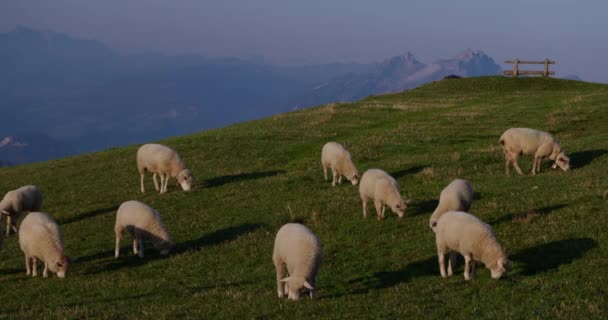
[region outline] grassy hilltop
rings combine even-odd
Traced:
[[[23,255],[15,235],[5,239],[0,259],[0,319],[17,318],[205,318],[247,319],[258,318],[406,318],[418,319],[451,317],[461,319],[605,318],[608,314],[608,237],[607,200],[601,196],[608,187],[608,86],[556,79],[484,77],[439,81],[401,94],[374,96],[355,103],[327,105],[162,141],[179,151],[199,182],[191,193],[180,192],[172,181],[169,194],[155,194],[150,176],[146,177],[147,194],[141,195],[135,160],[137,145],[43,163],[0,169],[0,193],[27,184],[39,184],[45,195],[43,210],[54,216],[62,226],[67,252],[74,260],[66,279],[26,278]],[[457,176],[470,180],[478,196],[470,211],[491,225],[515,265],[500,281],[490,279],[489,270],[479,267],[477,280],[464,282],[460,265],[455,276],[444,280],[439,275],[433,234],[427,225],[441,189]],[[318,300],[293,302],[276,298],[275,276],[271,256],[275,233],[283,223],[300,220],[316,232],[324,244],[325,261],[317,278]],[[374,213],[363,220],[358,190],[347,182],[334,188],[324,180],[319,158],[322,144],[333,139],[348,147],[360,171],[375,167],[385,169],[399,181],[403,194],[412,201],[403,220],[390,213],[384,221],[377,221]],[[175,253],[164,259],[148,245],[145,259],[139,259],[131,253],[129,237],[124,237],[120,259],[113,258],[115,213],[120,202],[136,198],[159,210],[177,245]],[[504,176],[504,159],[496,141],[505,129],[520,126],[537,128],[553,132],[571,158],[571,172],[551,170],[545,161],[538,176],[530,176],[532,161],[529,157],[519,161],[526,176]]]

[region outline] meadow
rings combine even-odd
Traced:
[[[0,191],[4,193],[25,184],[37,184],[44,192],[43,210],[55,217],[63,229],[66,251],[74,264],[65,279],[27,277],[16,234],[5,238],[0,254],[0,319],[176,319],[254,319],[281,318],[362,319],[397,318],[605,319],[608,314],[608,237],[607,200],[601,196],[608,188],[608,86],[567,80],[531,78],[482,77],[439,81],[402,93],[369,97],[355,103],[330,104],[161,141],[179,151],[198,182],[192,193],[181,192],[172,179],[167,195],[155,193],[150,174],[146,179],[146,193],[141,195],[135,159],[137,145],[46,162],[0,169]],[[440,191],[456,177],[471,181],[476,195],[470,212],[491,225],[514,265],[499,281],[491,280],[489,270],[479,267],[476,280],[464,282],[462,263],[451,278],[439,277],[434,235],[427,222],[437,203]],[[317,300],[304,298],[297,302],[277,298],[272,253],[274,236],[282,224],[295,221],[308,225],[323,242],[325,259],[317,278]],[[403,195],[411,201],[402,220],[389,211],[384,221],[378,221],[373,209],[364,220],[357,188],[346,182],[334,187],[324,179],[320,159],[321,148],[326,141],[338,141],[349,149],[361,173],[370,168],[383,168],[398,180]],[[121,258],[114,258],[114,224],[117,207],[126,200],[141,200],[159,211],[176,244],[175,252],[164,258],[148,244],[142,260],[132,254],[128,235],[123,237]],[[546,160],[539,174],[531,176],[531,157],[519,161],[525,176],[505,176],[504,157],[497,141],[502,132],[511,127],[533,127],[553,133],[571,159],[571,171],[552,170]]]

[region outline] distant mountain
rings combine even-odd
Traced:
[[[560,78],[571,80],[579,81],[583,81],[579,76],[575,75],[567,75]]]
[[[429,64],[425,64],[416,59],[412,53],[408,53],[388,59],[377,64],[368,72],[337,77],[320,86],[312,89],[310,93],[301,98],[309,98],[309,104],[318,104],[333,101],[354,101],[373,94],[390,93],[397,92],[416,87],[429,82],[439,80],[448,75],[455,75],[463,77],[469,77],[501,74],[501,67],[490,57],[480,50],[468,49],[452,59],[439,60]]]
[[[30,162],[122,145],[140,143],[193,132],[266,116],[299,108],[337,101],[353,101],[372,94],[400,91],[439,79],[448,74],[472,76],[500,73],[500,69],[491,58],[479,51],[468,50],[454,58],[427,64],[422,63],[409,53],[377,63],[338,63],[306,66],[280,67],[259,63],[263,59],[212,58],[196,55],[170,56],[155,54],[121,55],[97,41],[75,39],[63,34],[24,27],[18,27],[8,33],[0,34],[0,108],[3,124],[0,128],[0,137],[10,137],[19,143],[8,144],[0,150],[0,159],[13,163]]]

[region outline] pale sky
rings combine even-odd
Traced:
[[[453,56],[467,48],[482,49],[506,70],[504,59],[515,58],[535,60],[547,58],[556,60],[558,76],[574,74],[588,81],[608,82],[608,76],[603,59],[608,56],[608,0],[569,1],[563,0],[514,0],[506,1],[484,0],[438,0],[416,1],[394,0],[219,0],[215,1],[193,0],[0,0],[0,32],[6,32],[18,25],[64,33],[77,38],[97,40],[122,53],[151,51],[174,55],[195,53],[215,57],[243,57],[262,56],[269,62],[281,64],[303,64],[333,62],[368,62],[377,61],[410,51],[423,63]]]

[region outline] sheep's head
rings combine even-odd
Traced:
[[[552,167],[554,169],[558,166],[564,171],[568,171],[570,168],[570,161],[569,157],[566,156],[564,152],[561,152],[556,156],[555,161],[555,162]]]
[[[285,288],[288,294],[288,298],[295,301],[299,300],[300,295],[303,290],[307,289],[310,293],[311,299],[314,294],[314,289],[307,280],[303,278],[293,277],[290,276],[283,279],[280,281],[285,283]]]
[[[490,268],[491,272],[491,277],[494,279],[498,279],[510,268],[512,264],[506,257],[502,257],[497,261],[496,265]]]
[[[192,173],[189,169],[183,169],[178,173],[177,180],[180,185],[184,191],[190,191],[192,188],[194,180]]]
[[[358,172],[356,170],[353,175],[351,177],[347,178],[351,181],[352,185],[357,185],[360,179],[360,176]]]
[[[407,207],[407,204],[402,200],[400,201],[391,207],[391,210],[399,216],[399,218],[403,218],[405,214],[405,211]]]
[[[55,261],[51,263],[49,263],[49,270],[52,272],[56,273],[59,278],[64,278],[66,273],[68,270],[70,266],[71,262],[68,256],[62,255],[60,258]]]
[[[167,255],[174,249],[175,245],[171,240],[167,240],[169,241],[162,241],[158,246],[159,251],[160,249],[160,255],[165,256]]]

